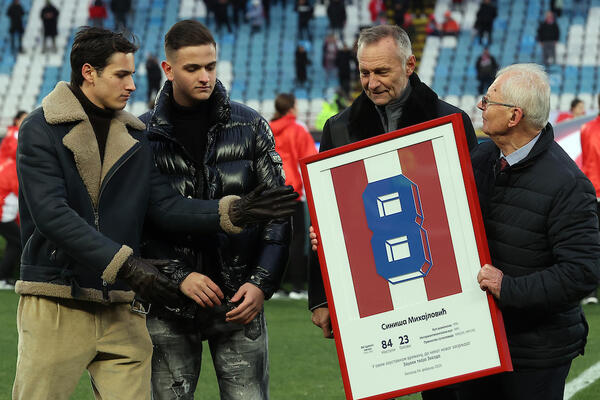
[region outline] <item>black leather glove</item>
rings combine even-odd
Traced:
[[[294,212],[298,195],[294,190],[292,186],[281,186],[271,189],[267,189],[266,183],[262,183],[251,192],[232,202],[229,211],[229,216],[232,223],[237,226],[242,227],[250,224],[262,222],[267,220],[291,216]]]
[[[126,281],[132,289],[144,299],[152,303],[158,303],[172,307],[176,307],[180,305],[182,301],[178,284],[171,280],[161,273],[157,267],[162,268],[172,262],[169,260],[152,260],[139,258],[131,255],[122,266],[118,273],[117,277]]]

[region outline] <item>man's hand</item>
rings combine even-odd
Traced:
[[[226,321],[235,323],[246,324],[250,323],[258,314],[262,309],[264,302],[264,294],[260,288],[250,283],[246,283],[242,285],[231,299],[231,303],[236,303],[243,299],[243,301],[235,308],[226,314]]]
[[[313,310],[311,319],[312,319],[313,324],[321,328],[323,332],[323,337],[331,339],[334,337],[331,325],[330,313],[327,307],[320,307]]]
[[[224,296],[220,288],[207,276],[196,272],[192,272],[184,279],[180,286],[181,292],[193,300],[203,308],[210,307],[217,305],[221,305],[221,301],[224,297]]]
[[[309,236],[312,250],[315,251],[317,251],[318,245],[318,241],[316,232],[315,232],[313,227],[312,224],[309,228]]]
[[[489,264],[485,264],[478,273],[477,278],[478,281],[482,290],[488,290],[496,299],[500,299],[501,286],[503,277],[502,271]]]
[[[117,275],[118,278],[125,280],[132,289],[146,300],[155,303],[176,307],[180,305],[182,299],[179,294],[177,284],[159,271],[157,267],[167,265],[173,261],[169,260],[158,260],[144,259],[134,256],[130,256],[121,267]]]
[[[298,194],[294,191],[292,186],[283,186],[267,189],[266,184],[262,183],[251,192],[232,202],[229,211],[230,220],[236,226],[243,227],[248,224],[259,223],[267,220],[291,216],[295,211]]]

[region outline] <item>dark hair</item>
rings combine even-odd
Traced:
[[[17,124],[17,122],[23,115],[27,114],[27,112],[23,110],[18,110],[14,118],[13,119],[13,126]]]
[[[109,58],[115,53],[119,52],[124,53],[134,53],[138,50],[138,46],[134,42],[136,38],[132,37],[132,41],[128,40],[123,34],[100,28],[84,26],[75,34],[75,38],[72,46],[70,55],[71,71],[71,85],[81,86],[83,83],[83,78],[81,71],[84,64],[88,63],[101,74],[108,63]]]
[[[281,93],[276,97],[275,102],[275,113],[272,120],[275,120],[280,118],[287,114],[290,110],[294,107],[296,100],[294,95],[290,93]]]
[[[571,101],[570,108],[571,110],[575,108],[578,104],[584,102],[580,99],[578,98],[576,98]]]
[[[188,20],[190,19],[177,22],[171,27],[165,36],[164,43],[165,53],[168,57],[170,53],[178,50],[183,47],[192,46],[210,45],[211,44],[216,47],[215,39],[209,29],[201,23],[195,20]]]

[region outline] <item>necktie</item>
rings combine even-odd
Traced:
[[[507,161],[504,157],[501,157],[500,160],[500,171],[503,171],[506,167],[510,166],[509,165]]]

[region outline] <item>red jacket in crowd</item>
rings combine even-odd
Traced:
[[[573,118],[573,114],[571,112],[567,111],[565,112],[561,112],[557,117],[555,123],[557,123],[568,120]]]
[[[599,116],[583,125],[581,129],[582,166],[582,170],[592,183],[596,191],[597,198],[600,198],[600,114]]]
[[[304,125],[298,122],[293,114],[288,114],[270,123],[275,139],[275,149],[281,157],[283,161],[283,167],[286,179],[285,184],[293,186],[295,191],[299,194],[299,199],[303,199],[303,185],[299,167],[299,160],[303,158],[317,153],[316,147],[313,138]]]
[[[370,14],[371,20],[371,21],[375,23],[385,12],[385,4],[383,0],[371,0],[368,6]]]
[[[100,6],[92,4],[89,8],[89,16],[91,19],[98,18],[103,18],[101,19],[107,18],[107,11],[105,6]]]
[[[18,218],[18,183],[16,165],[16,156],[18,133],[18,128],[14,126],[9,127],[6,135],[0,144],[0,222],[9,222]]]

